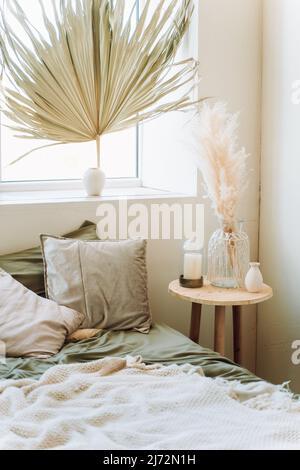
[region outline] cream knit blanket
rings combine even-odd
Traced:
[[[108,358],[90,363],[56,366],[48,370],[39,380],[0,381],[0,449],[87,449],[118,450],[133,449],[160,450],[177,449],[300,449],[300,403],[292,400],[289,394],[265,383],[247,386],[206,378],[201,375],[201,370],[188,366],[144,366],[139,358],[129,359]]]

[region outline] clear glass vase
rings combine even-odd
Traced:
[[[208,279],[213,286],[224,288],[244,288],[245,284],[245,278],[248,271],[250,256],[249,240],[248,236],[243,230],[243,224],[240,223],[239,231],[235,229],[236,224],[221,222],[221,228],[214,232],[209,242],[208,253]]]

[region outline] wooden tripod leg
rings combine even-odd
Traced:
[[[233,335],[234,357],[234,362],[238,364],[242,363],[241,362],[241,310],[242,310],[240,306],[234,306],[232,307],[233,313]]]
[[[225,310],[226,312],[225,306],[216,306],[215,309],[215,332],[214,345],[215,351],[222,355],[223,357],[225,354]]]
[[[191,323],[190,326],[190,339],[196,343],[199,343],[200,331],[201,315],[202,305],[200,304],[192,303]]]

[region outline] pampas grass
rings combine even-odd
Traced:
[[[195,82],[198,66],[192,58],[175,64],[176,53],[189,26],[193,10],[192,0],[159,0],[153,14],[149,15],[150,0],[145,0],[145,5],[137,25],[132,29],[132,16],[125,18],[125,0],[52,0],[53,18],[48,15],[43,0],[33,2],[42,9],[46,37],[34,28],[17,0],[5,0],[4,4],[27,36],[26,44],[19,39],[8,19],[5,8],[1,8],[0,35],[0,48],[2,58],[11,86],[3,87],[4,113],[14,124],[13,128],[19,138],[48,140],[53,141],[53,145],[92,141],[97,141],[98,162],[100,166],[100,136],[107,133],[116,132],[174,110],[186,110],[194,106],[190,92]]]
[[[200,151],[197,155],[197,165],[201,171],[208,195],[217,216],[225,225],[225,231],[231,232],[235,229],[234,224],[236,220],[238,204],[242,193],[246,186],[246,163],[248,156],[243,148],[238,148],[237,132],[238,126],[238,114],[233,115],[227,112],[226,104],[218,103],[212,106],[205,103],[202,108],[197,125],[197,141],[200,146]]]

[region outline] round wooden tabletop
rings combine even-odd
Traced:
[[[218,288],[213,286],[206,281],[205,280],[204,287],[192,289],[192,288],[182,288],[178,280],[172,281],[169,286],[169,293],[174,296],[183,300],[205,305],[234,306],[239,306],[257,304],[268,300],[273,297],[273,292],[272,288],[265,284],[261,292],[257,293],[250,293],[244,289],[234,289]]]

